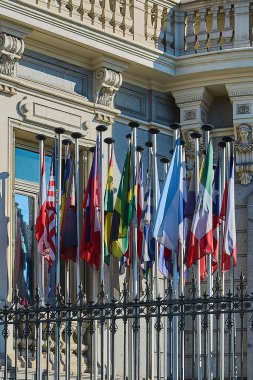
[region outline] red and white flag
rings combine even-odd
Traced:
[[[54,140],[54,143],[51,161],[50,170],[50,175],[48,187],[47,192],[47,201],[46,205],[47,213],[47,244],[48,246],[46,252],[44,252],[45,257],[48,261],[51,266],[54,260],[55,262],[56,250],[56,194],[55,170],[55,161],[56,143]]]
[[[233,257],[233,265],[235,266],[237,262],[236,241],[236,235],[235,212],[235,208],[234,185],[234,158],[231,154],[229,165],[229,177],[225,187],[223,198],[221,214],[221,218],[225,219],[224,233],[222,247],[222,271],[226,271],[230,269],[230,262],[231,262],[230,258]]]
[[[47,224],[47,201],[46,178],[45,155],[44,145],[43,143],[43,145],[41,154],[42,156],[41,166],[40,189],[38,209],[38,214],[36,222],[35,233],[35,237],[38,243],[38,253],[44,255],[45,250],[48,248]]]

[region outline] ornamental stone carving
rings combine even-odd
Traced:
[[[243,124],[237,128],[237,139],[235,143],[236,160],[236,164],[235,168],[239,179],[242,185],[248,185],[253,177],[253,141],[251,137],[252,135],[252,129],[249,125]]]
[[[240,104],[236,106],[236,113],[239,114],[249,114],[250,112],[250,104]]]
[[[122,74],[113,70],[105,68],[100,68],[94,73],[95,83],[95,93],[94,95],[95,103],[98,104],[113,108],[114,106],[114,98],[116,93],[119,89],[122,83]]]
[[[12,76],[14,75],[15,66],[16,64],[20,59],[24,51],[24,42],[22,38],[18,38],[4,33],[0,33],[0,73],[5,75]]]

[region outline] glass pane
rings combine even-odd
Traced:
[[[30,196],[19,194],[15,194],[15,239],[14,278],[15,286],[19,290],[19,295],[24,303],[30,301],[33,294],[33,287],[34,249],[34,198]]]
[[[15,178],[20,179],[31,182],[38,183],[40,178],[39,165],[39,153],[28,150],[21,148],[15,147]],[[50,164],[51,159],[50,156],[46,156],[46,172],[47,182],[49,178]]]

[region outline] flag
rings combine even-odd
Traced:
[[[128,233],[130,224],[132,220],[133,214],[134,203],[133,196],[132,181],[131,168],[131,143],[129,145],[123,169],[120,183],[113,213],[111,231],[109,245],[109,249],[112,254],[119,259],[121,259],[122,255],[127,251],[128,247]]]
[[[143,234],[141,264],[143,271],[144,276],[147,277],[150,269],[155,259],[155,242],[152,238],[152,226],[154,206],[154,202],[153,179],[153,175],[152,166],[148,169],[146,183],[144,197],[144,202],[141,222],[140,223],[140,227]]]
[[[212,217],[213,219],[212,208],[212,189],[213,167],[213,148],[211,140],[208,145],[207,154],[204,162],[203,171],[200,177],[200,188],[199,192],[191,229],[189,240],[189,246],[187,258],[187,267],[191,267],[196,261],[207,254],[211,254],[213,251],[213,224]]]
[[[139,167],[138,179],[137,184],[137,250],[138,258],[141,259],[142,253],[143,233],[142,229],[141,228],[141,222],[143,209],[144,203],[144,196],[143,175],[143,163],[142,158],[140,158]]]
[[[84,224],[81,242],[80,253],[80,257],[88,263],[89,263],[93,266],[98,270],[100,266],[100,237],[101,239],[100,230],[99,208],[100,206],[99,191],[100,183],[99,185],[98,166],[98,138],[97,140],[91,170],[88,181],[86,189],[84,196],[83,207],[85,211],[84,218]]]
[[[56,140],[54,140],[53,150],[51,159],[50,172],[49,182],[47,190],[47,206],[46,204],[47,212],[47,220],[48,242],[48,247],[45,257],[51,265],[55,261],[56,249],[56,220],[55,222],[56,214],[56,186],[55,177],[56,169],[55,164],[56,144]]]
[[[110,262],[110,258],[109,245],[111,229],[113,212],[113,195],[114,187],[113,178],[114,174],[113,159],[114,150],[112,145],[110,161],[109,162],[109,166],[108,175],[105,192],[104,199],[104,221],[105,225],[104,229],[105,255],[105,261],[108,265]]]
[[[71,162],[69,167],[68,162],[68,157],[66,163],[66,170],[67,174],[65,178],[64,192],[62,198],[64,201],[64,211],[62,216],[61,227],[61,256],[67,259],[76,260],[77,248],[77,226],[76,203],[75,193],[76,191],[75,187],[74,164],[74,158]]]
[[[222,248],[222,270],[225,271],[231,269],[230,264],[230,258],[233,257],[233,265],[235,266],[237,262],[236,239],[235,211],[234,183],[234,158],[232,153],[229,162],[229,169],[227,186],[227,190],[224,195],[224,199],[226,203],[225,221],[224,232]]]
[[[214,273],[218,267],[219,245],[219,227],[220,223],[221,201],[221,176],[220,163],[219,158],[214,173],[213,188],[213,192],[212,196],[213,200],[213,253],[212,268],[212,272]]]
[[[44,143],[41,154],[42,156],[40,172],[40,189],[38,207],[38,215],[36,220],[35,233],[35,237],[38,243],[38,253],[44,256],[46,250],[48,249],[47,223],[47,198],[46,179],[45,156]]]
[[[183,224],[184,220],[183,216],[184,212],[183,197],[182,190],[180,186],[180,182],[182,175],[182,157],[181,152],[180,139],[178,138],[176,142],[176,146],[172,158],[171,164],[168,171],[162,194],[160,198],[153,230],[153,235],[155,239],[169,249],[178,253],[178,243],[184,244]]]
[[[62,226],[64,218],[64,214],[66,205],[66,201],[68,186],[70,174],[70,170],[71,162],[69,145],[67,145],[66,159],[65,162],[64,174],[62,184],[62,189],[61,208],[61,219],[60,217],[61,223],[61,229],[62,227]]]

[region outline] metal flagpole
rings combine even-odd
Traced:
[[[178,363],[179,349],[178,334],[179,336],[178,325],[178,316],[174,316],[173,319],[173,372],[172,370],[173,376],[173,380],[178,380],[179,378],[179,368]],[[174,250],[172,253],[173,263],[173,295],[174,299],[178,299],[179,298],[178,285],[178,259],[177,254]],[[177,138],[180,137],[180,131],[181,125],[178,123],[172,123],[168,126],[174,131],[174,143],[176,143]]]
[[[69,302],[70,300],[70,263],[68,259],[65,264],[65,303]],[[70,365],[69,359],[70,349],[70,339],[69,334],[65,333],[65,362],[66,366],[65,377],[66,380],[69,380],[69,373],[68,369]],[[66,167],[67,158],[69,150],[70,144],[73,142],[69,139],[64,139],[62,142],[65,147],[65,165]],[[66,330],[67,330],[69,323],[70,322],[66,322]],[[66,189],[67,193],[68,189]]]
[[[131,299],[134,300],[138,298],[138,268],[137,245],[137,213],[135,207],[133,207],[132,240],[132,290]],[[137,185],[136,181],[137,175],[136,171],[137,155],[136,149],[137,145],[137,128],[139,127],[139,123],[133,121],[128,124],[131,129],[132,143],[131,155],[132,169],[132,182],[133,200],[135,196],[135,186]],[[137,380],[137,370],[138,372],[137,363],[138,363],[137,356],[138,352],[137,341],[137,336],[136,331],[133,338],[133,325],[130,333],[133,346],[133,350],[131,355],[129,359],[132,358],[133,367],[130,362],[129,368],[132,372],[129,373],[129,379]],[[134,324],[134,320],[129,323]]]
[[[94,320],[94,333],[91,338],[92,340],[92,350],[91,354],[92,358],[91,363],[91,378],[93,373],[94,376],[94,380],[97,380],[97,374],[98,376],[97,369],[97,340],[98,342],[97,335],[97,320]],[[97,302],[97,273],[96,269],[92,268],[92,279],[93,301],[95,305]],[[96,148],[94,146],[89,148],[89,152],[93,154],[93,160],[94,158],[94,153]]]
[[[79,140],[82,136],[82,134],[78,132],[75,132],[71,134],[71,136],[75,141],[75,180],[76,184],[75,188],[76,192],[76,212],[77,234],[77,255],[76,260],[77,266],[76,264],[77,277],[76,288],[77,296],[78,296],[80,289],[81,280],[80,277],[80,175],[79,154]]]
[[[236,315],[232,314],[233,321],[232,330],[232,374],[233,372],[232,378],[235,379],[237,378],[236,363],[236,321],[235,316]],[[230,162],[231,148],[231,144],[234,140],[234,137],[228,136],[226,136],[221,139],[226,143],[226,149],[227,171],[227,181],[229,181],[230,169]],[[234,264],[232,254],[230,257],[230,292],[232,293],[232,297],[234,297],[235,293],[234,286]],[[229,373],[229,377],[230,379],[230,375]]]
[[[151,128],[148,132],[152,135],[153,155],[153,162],[150,164],[154,174],[153,177],[154,200],[154,215],[155,215],[158,205],[158,193],[157,184],[158,180],[157,163],[157,156],[156,158],[157,150],[157,135],[160,131],[159,130],[155,128]],[[154,288],[155,292],[154,293],[156,298],[160,296],[159,283],[159,260],[158,256],[159,252],[158,247],[158,243],[156,240],[155,247],[155,275]]]
[[[110,325],[110,320],[108,320],[107,325],[107,379],[110,380],[111,378],[111,355],[115,354],[111,351],[111,335],[110,328],[109,323]],[[110,264],[105,268],[107,268],[106,272],[107,276],[107,285],[108,303],[111,303],[111,298],[112,300],[111,293],[111,277],[113,273],[112,272],[112,264],[110,261]],[[113,145],[115,141],[113,138],[104,138],[104,142],[107,144],[108,150],[107,154],[108,158],[107,167],[107,172],[109,172],[109,167],[111,154],[112,154]]]
[[[57,295],[57,299],[59,298],[60,286],[60,235],[61,231],[60,227],[61,205],[61,192],[62,188],[61,183],[62,183],[61,179],[62,163],[62,135],[66,130],[62,128],[56,128],[55,131],[56,135],[58,135],[58,150],[57,181],[57,185],[56,190],[57,188],[56,211],[56,230],[57,234],[56,245],[56,277]],[[56,322],[55,331],[55,380],[58,380],[60,375],[60,349],[59,345],[60,341],[60,325]]]
[[[184,267],[185,247],[185,241],[184,239],[183,244],[179,244],[179,254],[180,274],[180,283],[179,281],[180,296],[183,297],[185,293],[184,290]],[[181,329],[180,333],[181,337],[180,353],[181,359],[181,367],[180,380],[184,380],[185,374],[185,334],[184,329]],[[185,141],[181,139],[181,147],[180,145],[181,153],[181,159],[182,157],[183,159],[183,152]],[[181,179],[186,182],[186,177],[185,179]],[[185,161],[185,155],[184,157],[184,161]],[[184,236],[184,231],[183,234]]]
[[[191,136],[195,141],[195,183],[196,201],[198,196],[199,190],[199,139],[202,135],[203,134],[196,132],[192,132]],[[198,380],[202,380],[202,367],[201,346],[201,316],[197,314],[197,360],[198,376]],[[201,296],[201,292],[200,275],[201,272],[200,267],[200,260],[197,260],[197,289],[199,299]]]
[[[133,235],[132,239],[133,243],[133,265],[132,263],[133,271],[133,295],[132,293],[133,299],[134,299],[138,297],[138,275],[137,242],[137,214],[135,209],[133,217]],[[139,123],[135,122],[131,122],[130,121],[129,126],[131,128],[132,138],[132,156],[131,154],[132,160],[132,188],[133,192],[134,192],[136,184],[136,169],[137,157],[136,153],[137,139],[137,128],[139,127]]]
[[[104,264],[105,266],[104,255],[104,192],[103,169],[103,140],[102,136],[103,132],[107,131],[108,127],[104,125],[100,125],[96,127],[96,129],[99,135],[99,150],[98,167],[100,195],[100,253],[100,289],[104,291],[105,269]],[[104,353],[104,324],[105,323],[101,322],[100,327],[100,337],[101,339],[100,344],[101,376],[101,380],[105,379]]]
[[[140,165],[142,154],[142,153],[144,149],[143,147],[138,145],[136,148],[137,154],[137,168],[136,172],[139,178],[140,169]],[[137,364],[138,368],[137,375],[139,380],[140,376],[140,330],[138,331],[137,342],[138,347]],[[138,294],[140,294],[140,280],[141,282],[140,275],[140,267],[138,264]],[[138,186],[137,189],[137,202],[136,209],[138,210],[139,199],[138,198]],[[144,202],[144,198],[142,201]]]
[[[220,317],[220,373],[220,379],[224,379],[225,375],[224,358],[224,337],[225,321],[225,317],[223,313],[222,313]],[[225,296],[225,274],[222,270],[222,244],[224,229],[224,223],[222,220],[221,223],[219,233],[219,263],[221,283],[221,293],[222,297]],[[220,149],[222,153],[221,176],[221,196],[223,197],[225,187],[226,165],[226,150],[225,152],[226,143],[222,141],[218,144]]]
[[[65,264],[65,302],[69,302],[70,298],[70,263],[68,259]],[[67,157],[70,146],[72,143],[73,142],[69,139],[64,139],[62,142],[65,147],[65,165],[66,163]]]
[[[37,267],[37,279],[40,297],[40,305],[44,305],[44,296],[45,298],[44,291],[43,283],[44,267],[44,257],[40,254],[39,260],[39,264]],[[39,380],[43,379],[42,378],[42,367],[41,363],[42,353],[42,323],[40,323],[39,326],[38,330],[37,345],[37,350],[38,354],[37,359],[38,360],[36,378]],[[43,164],[44,142],[46,140],[46,136],[42,134],[40,134],[36,136],[36,138],[39,142],[40,162],[40,171],[41,169]],[[41,176],[40,179],[40,192],[42,184],[41,181]]]
[[[56,268],[56,284],[60,289],[60,231],[60,227],[61,205],[61,187],[62,182],[61,178],[62,164],[62,139],[61,135],[65,132],[65,128],[56,128],[55,131],[56,135],[58,135],[58,160],[57,181],[57,200],[56,205],[57,221],[56,219],[57,234],[56,249],[57,247]]]
[[[154,379],[154,327],[154,320],[152,317],[149,323],[149,347],[148,349],[149,355],[146,359],[148,363],[146,377],[149,376],[150,379]],[[145,147],[146,145],[148,149],[148,174],[146,175],[153,177],[151,176],[152,164],[152,152],[153,142],[149,141],[145,143]],[[153,266],[151,269],[150,281],[149,286],[152,290],[153,292],[154,281],[153,270]]]
[[[209,362],[208,375],[208,379],[211,380],[213,375],[213,315],[209,314],[208,338],[208,350]],[[208,274],[207,281],[207,292],[210,298],[213,294],[213,286],[212,265],[212,255],[210,254],[208,255],[207,256],[207,270]],[[204,130],[205,135],[206,151],[207,151],[209,143],[210,137],[210,133],[213,129],[214,128],[212,125],[208,124],[204,124],[201,128],[203,132]]]
[[[163,378],[166,380],[167,380],[168,376],[168,323],[168,319],[166,316],[164,319],[164,367]],[[163,166],[163,182],[165,182],[166,177],[170,160],[168,158],[162,157],[164,158],[159,159]],[[164,281],[164,289],[166,290],[168,287],[168,280],[165,276]]]
[[[78,304],[80,304],[82,300],[78,298],[81,290],[80,285],[81,287],[80,274],[80,196],[79,173],[79,140],[82,136],[82,134],[78,132],[75,132],[70,135],[75,141],[75,180],[76,184],[75,188],[76,194],[75,193],[76,199],[76,214],[77,236],[77,242],[76,261],[77,265],[76,266],[76,291]],[[82,326],[78,320],[77,331],[77,379],[80,380],[82,376],[82,330]]]

